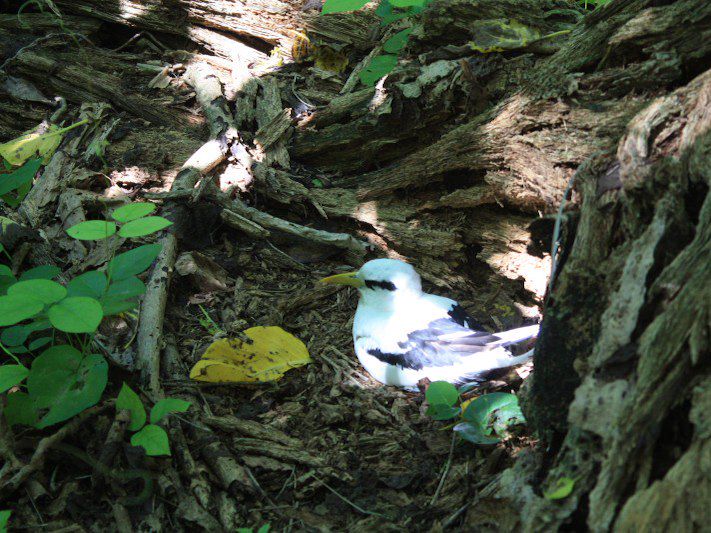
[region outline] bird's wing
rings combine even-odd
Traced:
[[[386,363],[416,370],[426,367],[443,366],[455,366],[462,363],[462,358],[468,356],[491,349],[501,339],[487,332],[472,330],[455,322],[451,317],[434,320],[425,328],[413,331],[407,335],[407,339],[399,343],[399,349],[385,352],[378,348],[369,349],[368,353]]]
[[[450,316],[432,321],[427,327],[410,332],[405,340],[399,343],[399,350],[385,353],[377,348],[368,350],[368,353],[386,363],[416,370],[428,367],[456,366],[467,362],[467,358],[528,339],[536,335],[539,326],[530,326],[495,334],[484,331],[474,330],[460,324]]]

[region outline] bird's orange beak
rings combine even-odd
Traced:
[[[351,272],[334,275],[324,278],[320,280],[321,283],[343,285],[359,288],[364,286],[364,281],[357,277],[358,272]]]

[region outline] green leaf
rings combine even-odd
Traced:
[[[455,425],[454,430],[460,432],[461,436],[473,442],[482,443],[498,442],[506,434],[509,427],[524,423],[525,419],[518,403],[518,399],[515,395],[506,393],[490,393],[475,399],[468,405],[463,414],[464,424]]]
[[[160,253],[162,246],[159,244],[146,244],[118,255],[108,264],[108,274],[112,282],[130,277],[139,274],[148,269],[156,258]]]
[[[26,182],[19,186],[15,192],[12,192],[1,195],[0,198],[12,208],[17,208],[25,197],[32,187],[32,182]]]
[[[4,195],[12,191],[17,189],[26,184],[31,184],[32,180],[42,164],[42,160],[39,158],[29,160],[23,165],[12,173],[0,175],[0,195]]]
[[[76,277],[67,284],[68,296],[85,296],[100,299],[104,294],[108,285],[108,281],[105,274],[99,271],[89,271]]]
[[[148,424],[132,436],[130,441],[133,446],[139,446],[144,448],[146,455],[151,456],[155,456],[170,455],[170,450],[168,436],[166,432],[158,425]]]
[[[44,307],[43,303],[37,299],[24,296],[17,296],[8,295],[4,296],[0,296],[0,327],[12,325],[22,321],[31,317],[42,311]]]
[[[7,531],[7,527],[12,511],[10,510],[0,510],[0,533],[6,533]]]
[[[26,347],[22,346],[17,346],[13,347],[8,347],[8,351],[11,353],[16,354],[22,354],[29,353],[29,351]]]
[[[38,409],[50,407],[62,390],[67,373],[75,372],[82,360],[82,354],[72,346],[64,344],[55,346],[46,350],[33,361],[27,384],[29,392]]]
[[[568,497],[573,491],[575,483],[574,479],[567,477],[563,477],[555,481],[555,484],[543,493],[544,498],[550,500],[556,500]]]
[[[260,527],[257,531],[257,533],[269,533],[270,529],[270,524],[268,523]]]
[[[33,351],[46,345],[52,342],[52,337],[40,337],[31,341],[28,347],[29,351]]]
[[[148,235],[159,231],[171,225],[173,223],[163,217],[157,216],[148,216],[150,217],[140,218],[124,224],[119,231],[119,236],[126,238],[139,237]]]
[[[27,339],[31,333],[30,329],[23,325],[19,325],[13,326],[4,329],[0,335],[0,342],[6,346],[13,347],[22,345]]]
[[[9,364],[7,365],[0,366],[0,393],[6,392],[6,391],[22,382],[26,378],[29,373],[28,369],[22,365],[16,364]]]
[[[146,292],[146,286],[138,277],[133,276],[125,279],[116,281],[111,283],[106,294],[106,299],[120,299],[124,300],[142,295]]]
[[[426,4],[426,0],[389,0],[390,4],[395,7],[403,8],[406,7],[422,7]]]
[[[131,431],[137,431],[144,426],[146,419],[146,414],[145,409],[139,396],[124,382],[117,398],[116,403],[116,410],[126,410],[130,412],[130,422],[127,428]]]
[[[166,416],[171,413],[182,412],[186,412],[189,408],[191,404],[190,402],[184,400],[172,398],[158,400],[151,410],[150,417],[151,423],[156,424]]]
[[[58,302],[64,298],[67,294],[67,289],[58,283],[47,279],[32,279],[34,280],[20,281],[13,285],[8,290],[8,295],[23,298],[33,298],[41,301],[47,305]]]
[[[55,266],[51,265],[42,265],[37,267],[30,269],[24,272],[20,277],[20,281],[34,280],[39,279],[51,280],[57,276],[61,273],[61,269]]]
[[[6,265],[0,265],[0,277],[9,277],[14,278],[14,275],[11,269]],[[0,248],[0,250],[3,249],[5,248]]]
[[[389,1],[382,0],[375,12],[377,16],[381,17],[381,26],[387,26],[393,22],[407,17],[411,15],[410,10],[395,12]]]
[[[112,214],[113,219],[119,222],[126,223],[146,216],[153,212],[156,208],[155,204],[144,202],[132,203],[116,209]]]
[[[134,298],[127,300],[116,298],[103,298],[101,301],[102,308],[105,316],[111,316],[120,314],[135,309],[138,305],[138,299]]]
[[[44,329],[48,329],[50,325],[48,321],[43,319],[18,326],[13,326],[3,329],[2,334],[0,334],[0,341],[6,346],[12,347],[23,345],[29,336],[36,331],[40,331]]]
[[[65,332],[74,333],[92,333],[97,329],[103,317],[103,311],[100,302],[93,298],[89,297],[68,297],[49,308],[48,313],[49,320],[55,328]]]
[[[9,347],[19,346],[25,342],[31,333],[47,329],[50,327],[49,321],[42,319],[27,324],[9,327],[4,329],[0,335],[0,342]]]
[[[409,36],[412,32],[414,28],[408,28],[395,34],[391,37],[384,43],[383,48],[386,52],[392,53],[396,53],[403,49],[407,43]]]
[[[439,405],[452,406],[459,400],[459,395],[455,386],[448,382],[444,381],[437,381],[430,383],[425,394],[427,402],[431,405]]]
[[[97,403],[100,399],[108,381],[108,364],[100,354],[91,354],[84,357],[79,351],[68,345],[60,345],[48,349],[34,360],[27,381],[28,393],[37,409],[50,409],[35,426],[40,429],[68,419]]]
[[[366,86],[372,86],[384,76],[391,72],[396,67],[398,60],[398,56],[391,54],[386,54],[373,57],[366,67],[358,74],[360,79]]]
[[[435,420],[448,420],[456,417],[461,413],[461,408],[452,406],[448,406],[443,404],[432,404],[434,405],[429,405],[426,414]]]
[[[360,9],[367,4],[369,0],[327,0],[323,5],[321,13],[325,14],[346,12]]]
[[[75,225],[67,229],[67,234],[73,238],[80,240],[100,240],[105,239],[116,233],[116,225],[114,222],[99,220],[90,220]]]
[[[494,444],[499,442],[502,440],[497,437],[491,437],[484,433],[481,428],[469,422],[463,422],[454,426],[453,431],[457,432],[462,438],[475,444]]]
[[[38,412],[32,400],[28,394],[23,392],[15,392],[7,395],[6,401],[6,405],[4,409],[4,415],[9,426],[21,424],[21,425],[34,426],[38,420]]]
[[[0,275],[0,295],[5,295],[8,288],[17,282],[14,276],[6,276]]]

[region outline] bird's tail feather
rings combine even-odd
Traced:
[[[534,349],[532,349],[519,356],[510,357],[512,358],[508,362],[510,366],[514,366],[525,363],[532,359],[534,354]]]
[[[495,333],[494,336],[500,339],[494,343],[502,346],[506,346],[518,343],[532,338],[537,336],[539,331],[539,325],[535,323],[535,325],[518,328],[502,332]]]

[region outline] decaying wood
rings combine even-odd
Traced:
[[[141,303],[141,320],[139,324],[137,339],[137,365],[140,370],[144,382],[148,383],[151,393],[156,400],[161,397],[160,372],[160,352],[162,348],[162,338],[166,304],[169,286],[175,262],[177,251],[177,240],[171,235],[161,239],[161,252],[152,270],[146,285],[146,292]]]
[[[126,428],[130,420],[130,414],[128,410],[117,410],[113,421],[104,441],[102,450],[98,458],[98,462],[110,468],[115,457],[122,447]],[[101,474],[96,468],[92,474],[92,484],[95,488],[100,485]]]
[[[222,211],[220,215],[223,221],[230,226],[242,232],[251,237],[258,238],[268,238],[271,234],[267,229],[256,223],[226,208]]]
[[[160,355],[168,289],[178,250],[178,240],[176,232],[190,225],[190,215],[185,206],[175,204],[167,205],[166,215],[174,220],[173,230],[160,239],[161,253],[151,273],[141,305],[141,313],[142,319],[139,326],[137,360],[144,382],[148,383],[155,399],[160,398]],[[171,191],[192,191],[198,179],[211,170],[225,158],[230,140],[235,138],[234,121],[222,92],[222,86],[214,73],[207,65],[197,64],[186,71],[186,81],[193,84],[198,102],[208,118],[211,138],[186,161],[172,184]]]
[[[233,496],[242,493],[254,494],[256,491],[245,468],[240,465],[226,446],[211,430],[192,428],[193,437],[197,439],[196,450],[220,482],[221,486]]]
[[[14,472],[4,472],[5,476],[0,482],[0,495],[5,497],[14,492],[33,474],[42,468],[47,458],[47,455],[52,447],[62,442],[62,440],[76,432],[86,420],[106,410],[108,407],[113,406],[113,402],[107,402],[88,409],[77,415],[53,434],[41,439],[34,451],[29,462],[21,466]]]
[[[516,96],[493,111],[491,120],[474,121],[455,129],[436,143],[403,159],[395,168],[388,168],[365,175],[358,196],[364,199],[375,199],[399,189],[417,187],[465,171],[477,176],[487,188],[491,204],[499,201],[525,213],[550,212],[558,206],[567,182],[572,174],[572,167],[581,163],[594,152],[609,147],[611,134],[620,134],[636,105],[625,100],[612,105],[603,116],[583,107],[555,102],[534,102],[523,96]],[[481,189],[473,189],[477,203],[483,195]],[[440,204],[446,206],[451,198],[439,199]],[[531,124],[536,124],[535,130],[531,131]]]
[[[211,497],[211,493],[209,484],[205,478],[205,467],[196,462],[191,452],[183,430],[178,423],[173,423],[170,428],[171,442],[173,443],[174,453],[182,472],[190,481],[190,489],[201,506],[205,508],[209,508]]]
[[[119,5],[93,0],[62,0],[57,3],[60,8],[67,12],[91,16],[99,19],[144,29],[177,35],[185,35],[188,27],[195,25],[213,29],[246,38],[273,44],[289,41],[291,37],[288,32],[298,29],[298,23],[287,3],[277,0],[238,0],[230,2],[222,0],[152,0],[147,2],[136,0],[127,0]]]
[[[368,244],[346,233],[337,233],[320,230],[281,219],[249,206],[238,200],[231,200],[221,194],[215,194],[219,204],[224,208],[247,219],[263,228],[275,230],[320,244],[328,245],[350,251],[362,256],[368,248]],[[229,223],[233,220],[229,217],[223,220]],[[241,221],[234,225],[241,228]]]
[[[86,37],[92,37],[101,25],[100,21],[92,17],[66,15],[60,19],[51,13],[33,13],[25,11],[19,15],[15,14],[0,14],[0,29],[2,29],[2,35],[10,37],[16,41],[21,33],[26,39],[29,34],[45,35],[53,31],[61,31],[78,33]],[[0,56],[0,61],[8,58]]]
[[[73,103],[93,102],[97,101],[109,103],[117,108],[160,125],[179,126],[182,121],[177,114],[164,108],[159,109],[147,98],[141,95],[127,93],[122,78],[108,72],[122,71],[136,76],[137,67],[127,63],[120,58],[100,49],[91,54],[91,66],[87,55],[87,65],[78,65],[73,62],[74,57],[66,56],[61,53],[46,56],[46,48],[41,52],[28,49],[17,54],[9,63],[7,68],[9,72],[33,81],[39,87],[44,88],[50,94],[60,94]],[[113,68],[100,68],[108,63],[112,64]]]
[[[208,416],[203,421],[209,426],[228,432],[238,432],[252,438],[275,442],[286,446],[297,447],[304,446],[299,440],[289,436],[278,430],[264,425],[252,420],[248,420],[230,416]]]
[[[263,455],[277,459],[284,462],[302,464],[316,468],[322,468],[327,466],[327,462],[324,457],[314,455],[303,449],[303,446],[299,447],[293,447],[285,446],[271,442],[266,442],[262,439],[240,438],[235,438],[232,442],[232,447],[243,453]]]
[[[648,527],[689,531],[703,528],[710,513],[702,498],[711,493],[708,456],[711,427],[706,413],[711,407],[709,370],[702,363],[710,349],[711,297],[708,269],[711,259],[711,176],[708,171],[708,147],[711,143],[711,72],[707,72],[670,95],[655,100],[632,120],[615,154],[604,154],[577,172],[583,201],[575,242],[558,278],[545,317],[536,351],[530,414],[543,434],[558,433],[564,439],[552,465],[546,468],[542,487],[551,486],[562,477],[575,478],[575,489],[562,505],[536,495],[531,487],[535,463],[522,461],[503,475],[487,492],[520,508],[523,528],[530,531],[554,528],[569,519],[584,497],[590,499],[586,522],[591,531],[639,531]],[[615,165],[619,167],[619,189],[600,193],[598,183]]]
[[[82,127],[84,135],[75,135],[64,145],[62,149],[56,152],[44,169],[40,178],[22,201],[19,211],[33,227],[37,227],[41,222],[48,219],[52,214],[47,212],[46,207],[56,200],[58,195],[68,187],[75,187],[92,175],[82,164],[81,150],[89,136],[93,139],[100,138],[113,129],[114,121],[102,125],[101,120],[109,110],[109,106],[105,104],[85,105],[80,113],[80,120],[88,119],[97,121]]]

